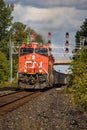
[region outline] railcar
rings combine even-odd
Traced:
[[[18,61],[18,87],[22,89],[28,88],[29,89],[42,89],[48,87],[52,87],[53,85],[53,70],[54,58],[52,54],[51,53],[51,49],[49,45],[44,45],[46,44],[42,45],[34,42],[30,43],[29,45],[25,44],[19,46]]]
[[[61,85],[59,86],[64,85],[65,85],[67,81],[68,74],[66,74],[59,72],[55,70],[53,72],[53,78],[54,76],[53,81],[54,85]]]

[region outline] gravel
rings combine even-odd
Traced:
[[[59,89],[55,88],[43,93],[43,94],[36,98],[13,111],[8,113],[0,118],[0,130],[87,130],[87,114],[84,114],[84,112],[82,108],[79,108],[72,105],[68,94],[66,94],[64,90]]]

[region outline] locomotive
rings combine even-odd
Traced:
[[[29,44],[24,44],[19,46],[18,57],[18,87],[21,89],[26,89],[24,88],[33,89],[43,89],[48,87],[52,87],[53,85],[53,70],[54,58],[51,52],[51,49],[49,45],[47,44],[40,44],[36,43],[33,41]]]

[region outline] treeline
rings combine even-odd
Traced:
[[[9,60],[10,56],[10,41],[11,39],[11,43],[17,44],[21,44],[28,41],[27,40],[29,33],[33,33],[37,36],[35,38],[36,42],[42,43],[44,41],[42,36],[35,31],[35,30],[20,22],[17,22],[13,23],[13,18],[12,13],[14,9],[14,5],[8,5],[3,1],[5,0],[0,0],[0,85],[2,85],[6,83],[10,80],[10,58]],[[14,78],[17,77],[17,59],[18,59],[17,55],[14,55],[13,53],[13,74],[12,74]]]
[[[84,46],[76,52],[73,60],[71,64],[71,65],[70,69],[72,73],[71,74],[69,77],[67,84],[69,92],[71,92],[73,94],[74,100],[76,104],[82,106],[87,112],[87,46]],[[83,37],[87,38],[87,19],[85,19],[85,22],[84,20],[82,27],[81,25],[80,31],[77,31],[76,36],[76,45],[78,41],[79,43],[80,41],[80,36],[85,36]]]

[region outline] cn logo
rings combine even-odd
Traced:
[[[42,68],[42,61],[38,63],[35,61],[25,61],[25,66],[26,70],[28,68],[35,68],[35,64],[36,65],[40,68]],[[30,66],[27,65],[30,64]]]
[[[34,68],[36,63],[34,60],[34,62],[30,61],[25,61],[25,68]],[[30,66],[27,65],[30,64]]]

